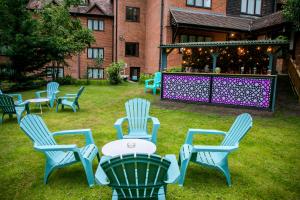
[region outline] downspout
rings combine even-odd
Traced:
[[[80,53],[78,53],[78,60],[77,58],[78,62],[78,78],[79,80],[81,76],[79,75],[81,75],[80,72],[80,61],[81,61],[80,57]]]
[[[115,52],[115,62],[119,61],[118,60],[118,0],[116,0],[116,4],[115,19],[115,44],[114,48]]]
[[[163,24],[164,8],[164,0],[161,0],[161,12],[160,27],[160,45],[162,45],[163,39]],[[161,67],[162,61],[162,50],[160,47],[159,55],[160,53],[159,58],[159,72],[162,68],[162,65]]]

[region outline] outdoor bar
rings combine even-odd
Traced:
[[[262,40],[260,41],[237,41],[215,42],[182,43],[161,45],[162,53],[162,69],[161,96],[161,100],[170,100],[197,103],[234,106],[251,108],[272,111],[274,111],[275,107],[277,80],[276,70],[274,68],[274,58],[281,54],[288,42],[279,40]],[[182,72],[167,72],[167,57],[175,48],[179,48],[183,55]],[[226,53],[230,52],[231,56],[236,50],[235,61],[223,62],[219,58],[229,57]],[[207,62],[201,63],[201,52],[210,54],[211,59],[204,58]],[[227,67],[228,63],[232,63],[231,68]],[[257,55],[259,50],[261,55]],[[196,63],[197,59],[200,63]],[[196,57],[195,53],[196,48]]]

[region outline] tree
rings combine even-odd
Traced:
[[[295,28],[296,31],[300,31],[300,0],[287,0],[286,3],[283,8],[283,12],[284,16],[287,20],[292,22],[294,24]]]
[[[26,9],[26,6],[29,0],[0,0],[0,47],[5,47],[5,53],[10,59],[12,69],[16,71],[15,81],[20,82],[30,78],[39,75],[43,68],[48,63],[53,62],[59,64],[65,64],[65,58],[80,52],[91,44],[94,40],[92,33],[86,28],[82,27],[80,21],[72,17],[69,12],[68,9],[71,4],[77,4],[81,0],[69,0],[60,5],[52,4],[45,6],[43,10],[33,12]]]

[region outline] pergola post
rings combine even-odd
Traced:
[[[215,70],[217,63],[217,59],[219,55],[219,53],[215,52],[213,53],[211,53],[211,55],[213,59],[213,72],[215,72]]]
[[[161,63],[160,70],[161,72],[166,70],[167,68],[167,51],[166,53],[167,49],[166,48],[162,48],[161,55]]]
[[[273,65],[274,55],[275,54],[271,53],[266,54],[269,56],[269,61],[268,70],[272,70],[270,71],[273,72]]]

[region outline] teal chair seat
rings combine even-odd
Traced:
[[[58,87],[59,89],[59,83],[55,82],[49,82],[47,85],[47,90],[41,91],[37,91],[35,94],[37,99],[38,98],[42,98],[42,94],[45,93],[46,93],[46,98],[48,98],[50,103],[50,107],[53,108],[54,106],[55,101],[57,97],[57,95],[59,92]]]
[[[145,85],[144,89],[145,93],[148,89],[152,90],[152,91],[155,96],[157,89],[160,89],[161,87],[161,72],[157,72],[154,74],[154,78],[153,79],[149,79],[145,80]]]
[[[33,141],[34,145],[34,149],[41,152],[45,154],[46,158],[46,163],[44,179],[44,183],[46,184],[50,175],[55,169],[64,167],[70,165],[74,163],[81,162],[87,177],[87,181],[90,187],[94,185],[94,175],[92,165],[93,160],[96,156],[100,162],[100,158],[97,147],[94,143],[91,130],[90,129],[70,130],[54,132],[50,132],[43,120],[39,116],[30,114],[25,116],[22,120],[20,126],[27,136]],[[86,143],[84,147],[79,147],[75,144],[71,144],[63,145],[59,144],[55,141],[54,136],[63,135],[69,135],[71,134],[80,135],[84,135]]]
[[[144,154],[128,154],[114,157],[108,157],[106,156],[102,157],[95,175],[96,183],[100,185],[107,185],[113,188],[112,197],[113,200],[128,199],[155,199],[166,200],[167,184],[176,183],[180,173],[177,161],[175,155],[167,155],[163,157],[154,154],[150,155]]]
[[[201,165],[219,170],[221,172],[225,175],[227,183],[230,187],[231,183],[230,173],[228,163],[228,156],[232,151],[237,150],[240,141],[246,134],[252,126],[252,118],[249,114],[245,113],[238,116],[233,124],[227,133],[222,131],[215,130],[199,129],[189,129],[186,138],[185,144],[181,147],[179,155],[180,173],[179,184],[181,187],[184,183],[186,173],[188,165],[190,161],[195,163]],[[224,138],[221,144],[216,146],[208,145],[193,145],[193,134],[204,134],[223,135]]]
[[[74,112],[76,112],[76,108],[80,109],[79,102],[79,98],[84,90],[86,88],[84,87],[82,85],[76,94],[66,94],[65,96],[61,97],[58,98],[56,109],[56,113],[58,110],[60,104],[63,110],[64,106],[68,106],[72,108]]]
[[[150,102],[144,99],[139,98],[135,98],[130,100],[125,103],[126,112],[127,116],[119,119],[115,122],[114,126],[117,130],[117,133],[118,139],[135,139],[133,138],[140,139],[145,139],[150,141],[156,144],[157,140],[157,134],[160,123],[158,119],[154,117],[149,116],[150,104]],[[127,135],[123,134],[122,125],[126,120],[128,123],[128,133]],[[152,128],[152,132],[150,135],[148,130],[147,129],[147,124],[149,120],[151,120],[153,125]]]

